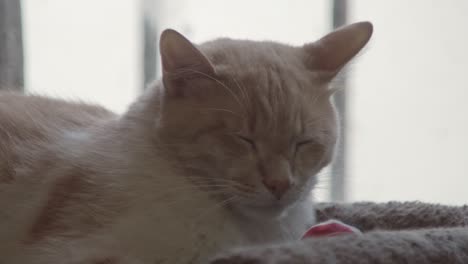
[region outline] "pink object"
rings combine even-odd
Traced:
[[[330,220],[313,226],[303,235],[302,239],[308,238],[319,237],[330,236],[334,236],[346,234],[362,234],[358,229],[352,226],[348,225],[336,220]]]

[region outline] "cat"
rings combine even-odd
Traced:
[[[329,84],[345,65],[366,45],[372,34],[372,23],[360,22],[333,31],[317,41],[298,47],[273,42],[224,39],[219,39],[196,45],[174,30],[165,30],[159,39],[163,73],[162,79],[150,87],[120,116],[98,106],[64,101],[39,96],[2,93],[0,100],[0,263],[68,263],[72,264],[125,263],[203,263],[219,251],[234,247],[295,240],[314,222],[314,209],[308,195],[317,181],[316,176],[332,159],[338,134],[336,113],[330,99],[334,91]]]

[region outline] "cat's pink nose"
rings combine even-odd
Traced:
[[[290,187],[291,186],[291,182],[289,178],[274,179],[270,179],[266,178],[267,179],[263,179],[263,183],[268,190],[279,200]]]

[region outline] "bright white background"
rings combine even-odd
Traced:
[[[349,21],[371,20],[375,27],[375,34],[368,48],[349,68],[350,84],[349,91],[348,134],[349,138],[347,192],[349,201],[364,200],[418,200],[454,204],[466,203],[468,199],[468,89],[465,76],[468,66],[468,2],[464,0],[431,1],[423,0],[356,0],[350,2]],[[121,113],[142,90],[142,16],[144,4],[135,0],[23,0],[26,78],[27,90],[67,98],[78,98],[100,103]],[[287,1],[255,0],[220,1],[212,0],[190,0],[170,1],[157,1],[156,21],[159,28],[171,27],[180,30],[197,43],[218,36],[255,39],[270,39],[298,45],[315,39],[330,30],[331,0],[295,0]],[[322,187],[327,187],[325,178]]]
[[[468,87],[466,76],[468,69],[468,1],[462,0],[395,0],[391,1],[379,0],[352,1],[355,5],[352,11],[353,19],[369,19],[375,23],[375,36],[368,51],[356,62],[351,92],[349,117],[351,122],[349,133],[351,143],[348,155],[350,167],[349,191],[351,200],[369,199],[382,201],[392,199],[419,200],[457,204],[468,203]]]

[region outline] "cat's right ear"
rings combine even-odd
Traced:
[[[162,63],[163,75],[164,79],[176,79],[180,77],[182,78],[186,75],[196,75],[196,74],[213,76],[214,72],[214,69],[209,61],[190,41],[181,34],[174,30],[170,29],[166,29],[161,35],[160,40],[160,51]]]
[[[369,22],[359,22],[339,28],[313,43],[307,44],[303,47],[307,54],[306,65],[309,69],[320,74],[324,80],[328,80],[332,79],[367,43],[372,36],[373,28],[372,24]]]

